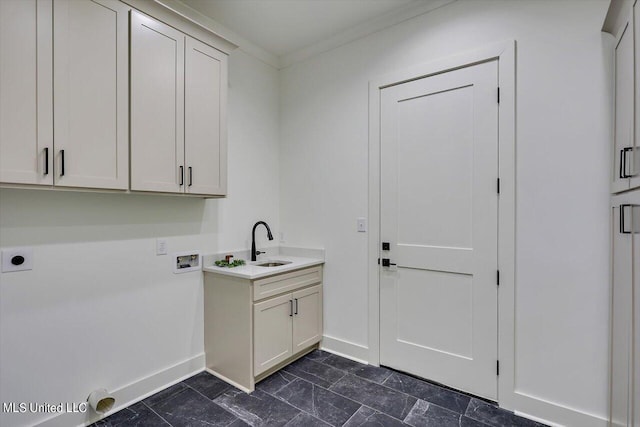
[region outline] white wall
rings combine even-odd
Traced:
[[[516,393],[537,403],[514,408],[548,419],[550,405],[594,415],[593,424],[598,425],[607,412],[608,280],[608,200],[610,120],[610,71],[605,64],[610,60],[611,40],[599,32],[608,6],[608,0],[550,1],[514,1],[462,0],[281,70],[281,222],[288,244],[326,247],[325,286],[325,334],[342,341],[343,349],[352,347],[354,353],[367,344],[367,235],[356,232],[356,216],[367,216],[368,81],[388,73],[506,39],[517,39],[517,225],[515,390],[503,390],[499,393]]]
[[[229,197],[220,201],[162,196],[82,193],[4,189],[0,190],[0,247],[34,246],[34,270],[28,272],[0,274],[0,402],[84,402],[91,390],[101,387],[116,391],[134,383],[125,396],[136,397],[190,372],[203,367],[203,294],[201,273],[172,274],[169,256],[155,256],[155,237],[167,237],[169,252],[196,249],[208,253],[249,247],[253,222],[265,219],[275,232],[279,230],[278,71],[239,51],[230,55],[229,126]],[[1,413],[0,422],[2,426],[28,425],[48,417],[42,414],[13,415]],[[156,377],[156,381],[140,381],[175,366],[181,367]],[[259,243],[265,247],[266,239],[261,235]]]

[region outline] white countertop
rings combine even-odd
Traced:
[[[214,265],[203,266],[203,272],[213,273],[252,280],[266,277],[312,266],[324,264],[324,259],[284,255],[278,255],[264,256],[258,256],[258,261],[248,261],[246,265],[231,268],[223,267],[218,267]],[[270,267],[262,267],[255,265],[270,262],[276,262],[279,261],[290,262],[282,266]]]

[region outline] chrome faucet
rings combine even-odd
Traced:
[[[251,261],[256,261],[258,255],[266,252],[256,251],[255,238],[255,231],[257,227],[257,226],[261,224],[265,226],[267,230],[267,236],[269,240],[273,240],[273,236],[269,227],[267,223],[263,221],[259,221],[254,224],[252,231],[252,240],[251,257]]]

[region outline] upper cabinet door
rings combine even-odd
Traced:
[[[622,27],[615,50],[615,113],[613,159],[612,184],[612,192],[618,192],[629,189],[632,164],[634,137],[634,52],[633,23],[630,22]]]
[[[634,32],[635,40],[634,48],[635,56],[635,97],[635,141],[633,153],[631,161],[632,163],[632,176],[630,179],[630,188],[640,188],[640,2],[636,2],[633,9]],[[638,425],[640,426],[640,421],[638,421]]]
[[[20,1],[0,1],[0,182],[19,184],[53,184],[53,172],[52,161],[53,152],[52,74],[52,10],[50,1],[42,0],[24,0]]]
[[[54,0],[54,98],[55,184],[60,186],[117,189],[128,189],[129,180],[128,165],[128,6],[114,0],[94,0],[78,1]]]
[[[187,37],[185,59],[185,165],[187,169],[186,193],[213,195],[225,195],[227,186],[226,121],[227,73],[227,55],[190,37]]]
[[[183,192],[186,177],[184,167],[184,52],[185,36],[177,30],[132,10],[131,17],[131,190],[170,192]]]

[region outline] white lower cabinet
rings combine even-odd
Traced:
[[[314,348],[322,339],[322,266],[316,266],[252,281],[209,272],[205,273],[205,342],[206,366],[215,375],[248,392],[253,391],[256,382]]]
[[[322,287],[318,285],[312,287],[254,304],[254,375],[258,375],[281,363],[297,353],[320,341],[322,329],[321,297],[322,293]]]
[[[611,383],[610,394],[610,425],[617,427],[640,427],[640,190],[613,197],[612,210],[612,243],[611,336],[610,379]]]

